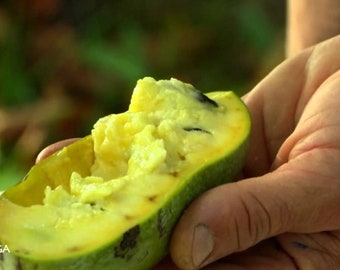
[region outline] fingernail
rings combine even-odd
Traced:
[[[200,224],[195,227],[194,232],[193,238],[192,255],[192,260],[194,267],[199,267],[203,265],[213,250],[214,248],[214,237],[210,229],[206,226],[202,224]]]

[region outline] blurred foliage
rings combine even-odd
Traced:
[[[141,77],[152,76],[157,79],[174,77],[193,84],[203,91],[232,89],[240,95],[250,90],[266,73],[283,59],[283,51],[285,16],[285,2],[265,0],[217,0],[211,1],[197,0],[145,1],[43,0],[0,1],[0,189],[19,180],[33,163],[37,154],[44,146],[61,139],[86,135],[97,118],[106,114],[126,111],[134,83]]]

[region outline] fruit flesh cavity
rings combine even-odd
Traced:
[[[0,242],[15,248],[17,254],[27,258],[43,258],[43,260],[57,260],[61,258],[77,256],[107,245],[157,212],[187,181],[198,170],[223,156],[236,150],[248,135],[249,120],[242,102],[234,102],[236,96],[229,92],[219,92],[211,93],[206,97],[192,87],[174,79],[167,81],[156,81],[150,77],[138,81],[128,112],[102,118],[95,125],[91,135],[43,161],[40,168],[32,170],[22,184],[5,192],[0,201],[0,214],[2,231],[7,232],[0,235]],[[26,198],[28,190],[34,198]],[[15,237],[20,232],[21,238]],[[37,180],[31,180],[35,175]]]

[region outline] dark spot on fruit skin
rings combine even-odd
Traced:
[[[125,232],[119,244],[119,246],[114,247],[114,255],[115,257],[119,257],[126,260],[130,260],[132,257],[134,252],[133,251],[137,246],[137,239],[140,233],[140,228],[138,225],[128,230],[130,231]]]
[[[160,237],[164,236],[166,232],[166,228],[165,213],[163,209],[160,209],[158,213],[157,222],[157,229],[159,233],[159,235]]]
[[[202,103],[204,103],[210,105],[214,107],[218,107],[218,104],[213,100],[209,98],[205,95],[199,91],[197,90],[195,90],[195,96],[196,100],[197,100]]]
[[[182,128],[186,131],[191,132],[201,132],[209,134],[210,134],[212,133],[208,131],[201,128],[195,127],[185,127],[187,128]]]
[[[120,247],[123,249],[131,249],[136,247],[137,243],[137,237],[139,236],[140,232],[140,228],[138,225],[127,231],[123,236],[123,238],[120,244]]]
[[[157,195],[152,195],[147,197],[148,201],[153,202],[157,199]]]
[[[128,215],[124,215],[124,218],[127,220],[131,220],[135,217]]]
[[[82,249],[82,248],[78,246],[74,246],[66,249],[68,250],[66,251],[71,252],[76,252]]]
[[[3,253],[0,253],[0,261],[3,261],[4,260],[4,256]]]
[[[178,177],[179,173],[175,171],[174,172],[170,172],[169,174],[174,177]]]

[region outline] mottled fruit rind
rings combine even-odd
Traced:
[[[169,81],[155,81],[151,77],[139,81],[135,90],[128,113],[107,118],[97,124],[92,134],[79,140],[32,167],[24,180],[20,184],[9,189],[0,197],[0,244],[8,246],[10,251],[0,255],[0,265],[6,270],[16,269],[31,270],[97,270],[138,270],[149,269],[166,255],[172,230],[181,214],[188,204],[207,189],[232,181],[241,169],[246,155],[250,126],[250,119],[246,106],[233,92],[212,92],[204,95],[189,85],[173,79]],[[116,146],[126,147],[121,153],[123,160],[128,152],[126,174],[115,176],[115,180],[107,179],[107,171],[120,162],[107,164],[107,158],[104,154],[108,143],[112,150],[111,139],[103,143],[113,129],[124,133],[121,139],[114,134],[118,141]],[[142,164],[146,160],[154,165]],[[113,121],[119,127],[112,127]],[[129,126],[137,118],[137,123]],[[137,156],[133,151],[140,151]]]

